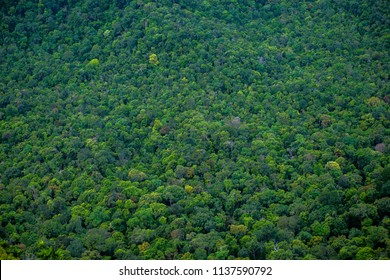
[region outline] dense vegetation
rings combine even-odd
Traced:
[[[387,0],[318,0],[314,1],[268,0],[153,1],[141,0],[92,1],[3,0],[0,6],[0,177],[0,259],[19,259],[388,259],[390,250],[390,162],[389,57],[390,41],[389,6]]]

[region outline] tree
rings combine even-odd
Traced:
[[[373,249],[369,247],[362,247],[364,248],[360,248],[356,254],[356,259],[359,260],[372,260],[376,259],[376,255]]]
[[[87,67],[89,67],[93,69],[98,67],[100,63],[98,59],[95,58],[90,61],[89,62],[87,65]]]
[[[159,62],[157,55],[153,53],[153,55],[152,53],[149,57],[149,63],[155,66],[156,66],[160,63]]]

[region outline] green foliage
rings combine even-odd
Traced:
[[[159,62],[158,58],[156,54],[151,54],[149,57],[149,63],[156,66],[160,63]]]
[[[331,161],[327,162],[325,167],[330,170],[340,170],[340,167],[338,163],[334,161]]]
[[[0,259],[389,259],[390,166],[389,49],[388,4],[383,1],[314,1],[201,1],[64,1],[6,1],[0,7],[0,211]]]
[[[100,62],[99,61],[99,60],[95,58],[91,60],[87,65],[89,67],[94,68],[98,67]]]
[[[136,182],[141,182],[147,179],[147,175],[143,172],[136,169],[132,169],[128,172],[128,176],[131,181]]]

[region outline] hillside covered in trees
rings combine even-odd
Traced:
[[[258,0],[151,1],[143,0],[82,1],[70,0],[1,0],[0,9],[0,259],[389,259],[390,247],[390,112],[389,59],[390,41],[389,2],[385,0]]]

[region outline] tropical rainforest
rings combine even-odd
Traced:
[[[116,0],[106,1],[84,0],[1,0],[0,8],[0,259],[175,259],[179,260],[192,259],[389,259],[390,247],[390,83],[390,6],[388,0],[171,0]]]

